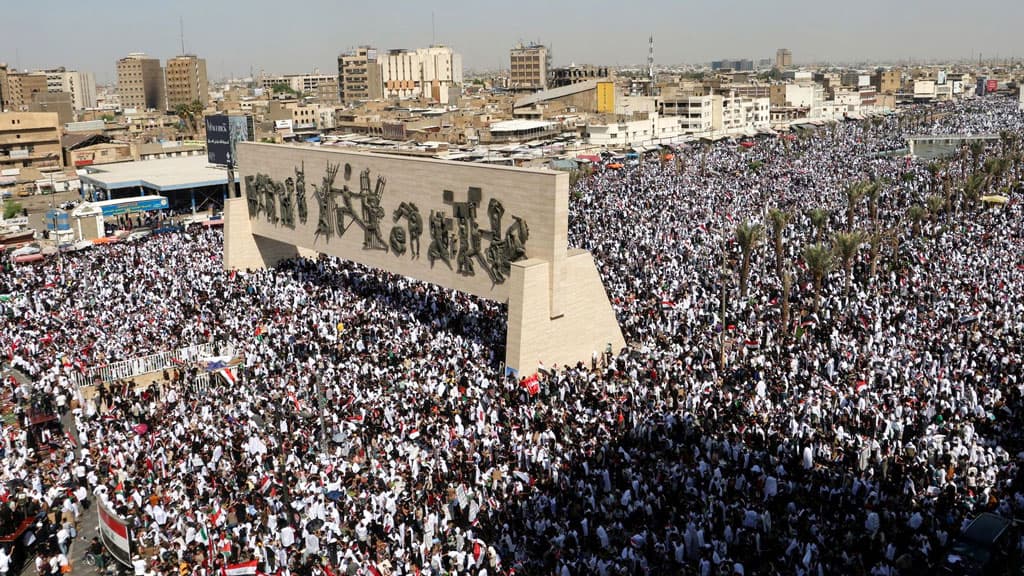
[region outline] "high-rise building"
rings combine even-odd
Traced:
[[[71,95],[71,102],[74,109],[79,110],[96,107],[96,88],[94,75],[90,72],[67,71],[64,67],[43,71],[47,77],[47,91],[51,93],[58,93],[63,92]]]
[[[382,68],[376,49],[368,46],[362,46],[338,56],[338,82],[339,98],[342,103],[349,103],[358,101],[382,99],[383,95]]]
[[[148,109],[167,110],[163,70],[158,59],[148,57],[143,53],[131,53],[127,57],[117,60],[118,95],[122,108]]]
[[[462,56],[446,46],[432,46],[413,50],[398,49],[391,50],[380,59],[382,69],[383,91],[385,98],[426,98],[444,104],[449,103],[451,90],[456,89],[463,83]]]
[[[27,111],[34,100],[36,94],[45,94],[47,90],[47,78],[45,73],[10,70],[5,67],[0,72],[0,97],[3,101],[2,108],[9,111]]]
[[[792,51],[786,48],[779,48],[776,53],[775,67],[781,69],[792,67]]]
[[[165,83],[167,110],[173,110],[180,105],[186,105],[198,102],[205,106],[209,103],[209,94],[206,64],[205,59],[192,55],[182,55],[168,59],[166,64]]]
[[[510,82],[509,87],[514,90],[545,90],[548,86],[548,73],[551,68],[551,54],[547,47],[535,44],[525,45],[519,44],[510,50]]]

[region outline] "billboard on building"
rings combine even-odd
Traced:
[[[987,79],[986,84],[986,92],[991,93],[996,91],[998,87],[998,81],[995,79]]]
[[[231,116],[220,114],[205,117],[208,159],[211,164],[234,166],[237,156],[236,149],[238,141],[252,141],[254,137],[254,125],[252,116],[246,115],[235,115]]]
[[[97,507],[99,522],[99,534],[101,541],[112,556],[120,563],[126,566],[131,566],[131,533],[127,523],[111,511],[101,499]]]
[[[228,116],[224,115],[211,115],[205,117],[206,143],[208,155],[208,160],[211,164],[222,165],[228,165],[231,161],[231,154],[230,131]]]
[[[234,115],[228,116],[229,122],[230,158],[234,163],[237,158],[237,142],[252,142],[255,136],[254,121],[253,116],[249,115]]]

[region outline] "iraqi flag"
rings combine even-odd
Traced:
[[[238,382],[233,368],[225,368],[216,372],[224,378],[228,385],[234,385]]]
[[[249,560],[251,561],[235,564],[228,564],[223,570],[223,576],[253,576],[257,573],[258,561],[256,560]]]
[[[261,480],[258,489],[261,494],[265,494],[272,486],[272,479],[268,476],[264,476]]]
[[[864,390],[866,387],[867,389],[868,384],[866,380],[858,380],[855,385],[855,390],[858,394]]]

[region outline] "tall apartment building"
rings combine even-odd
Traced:
[[[398,49],[391,50],[380,59],[382,69],[383,93],[385,98],[426,98],[446,105],[452,100],[452,90],[458,90],[463,81],[462,57],[448,46],[432,46],[413,50]]]
[[[338,82],[339,98],[342,103],[349,103],[364,100],[374,100],[383,98],[382,68],[376,49],[368,46],[362,46],[338,56]]]
[[[871,85],[875,87],[878,93],[883,94],[896,94],[900,90],[902,79],[902,75],[900,69],[891,69],[887,70],[882,70],[871,76]]]
[[[13,112],[0,113],[0,170],[15,168],[35,167],[37,168],[62,166],[61,129],[57,113]]]
[[[15,70],[8,69],[5,64],[0,69],[0,110],[17,111],[26,111],[33,102],[36,94],[44,94],[48,92],[46,75],[38,72],[19,72]]]
[[[71,102],[74,109],[79,110],[96,107],[96,87],[94,75],[90,72],[67,71],[64,67],[42,71],[47,76],[47,91],[51,93],[67,93],[71,95]]]
[[[792,67],[792,51],[786,48],[779,48],[776,53],[775,67],[781,69]]]
[[[209,102],[209,93],[206,63],[205,59],[192,55],[182,55],[167,59],[165,76],[166,104],[168,110],[173,110],[180,105],[187,105],[197,101],[206,106]]]
[[[148,57],[143,53],[131,53],[127,57],[117,60],[117,74],[118,80],[117,91],[122,108],[148,109],[167,110],[163,70],[158,59]]]
[[[551,67],[551,54],[547,47],[535,44],[525,45],[519,44],[510,50],[510,80],[509,87],[514,90],[545,90],[548,86],[548,74]]]

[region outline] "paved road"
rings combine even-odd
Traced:
[[[30,226],[40,231],[44,230],[44,222],[45,212],[52,206],[56,206],[69,200],[81,200],[77,191],[67,191],[54,194],[37,195],[26,197],[16,197],[4,200],[5,203],[16,202],[29,211],[29,220]]]
[[[84,558],[88,550],[88,543],[98,533],[97,528],[98,524],[96,506],[92,505],[89,510],[84,511],[79,523],[79,533],[76,539],[72,542],[68,556],[72,564],[72,575],[77,576],[96,576],[96,569],[85,564]],[[77,433],[72,414],[68,412],[61,419],[62,428],[74,437],[76,443],[78,442]],[[34,558],[25,565],[21,573],[22,576],[36,576]]]

